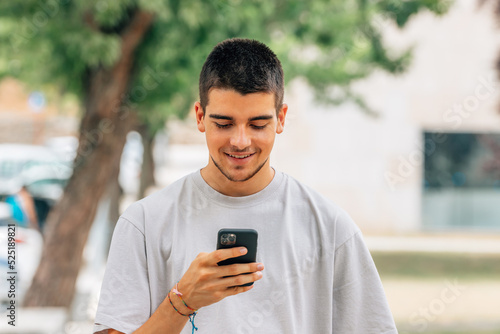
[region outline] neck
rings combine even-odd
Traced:
[[[238,197],[246,196],[254,194],[265,188],[273,179],[275,173],[274,169],[270,166],[268,161],[265,166],[251,178],[248,180],[240,182],[232,181],[228,179],[214,166],[209,163],[208,165],[201,170],[201,175],[207,184],[220,193],[227,196]]]

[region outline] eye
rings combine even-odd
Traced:
[[[264,129],[266,126],[266,125],[259,126],[257,125],[253,125],[252,123],[251,127],[258,130]]]
[[[223,128],[221,129],[225,128],[227,128],[232,124],[220,124],[215,122],[215,125],[219,128]]]

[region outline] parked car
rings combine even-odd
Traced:
[[[0,201],[5,201],[6,197],[16,194],[24,185],[33,198],[40,229],[42,229],[50,209],[62,195],[65,186],[72,172],[71,162],[70,162],[52,149],[42,146],[15,144],[0,144]]]

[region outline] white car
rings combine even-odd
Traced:
[[[54,150],[48,147],[32,145],[12,144],[0,144],[0,201],[4,200],[7,196],[12,195],[19,191],[24,184],[34,200],[38,218],[39,224],[42,228],[48,213],[50,209],[61,196],[67,181],[72,173],[72,169],[71,162],[66,159]]]

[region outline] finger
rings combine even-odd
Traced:
[[[229,288],[238,287],[245,284],[254,282],[261,279],[263,275],[261,271],[258,271],[253,273],[247,274],[243,274],[235,276],[227,277],[220,280],[218,285],[222,288]]]
[[[225,293],[225,297],[234,295],[245,292],[250,290],[255,286],[253,285],[249,286],[237,286],[226,289]]]
[[[239,257],[247,253],[247,249],[244,247],[233,247],[235,248],[222,249],[216,250],[209,254],[209,264],[215,265],[219,262],[231,258]]]
[[[218,277],[233,276],[260,271],[264,269],[264,267],[262,263],[250,263],[246,264],[235,264],[217,267],[218,274]]]

